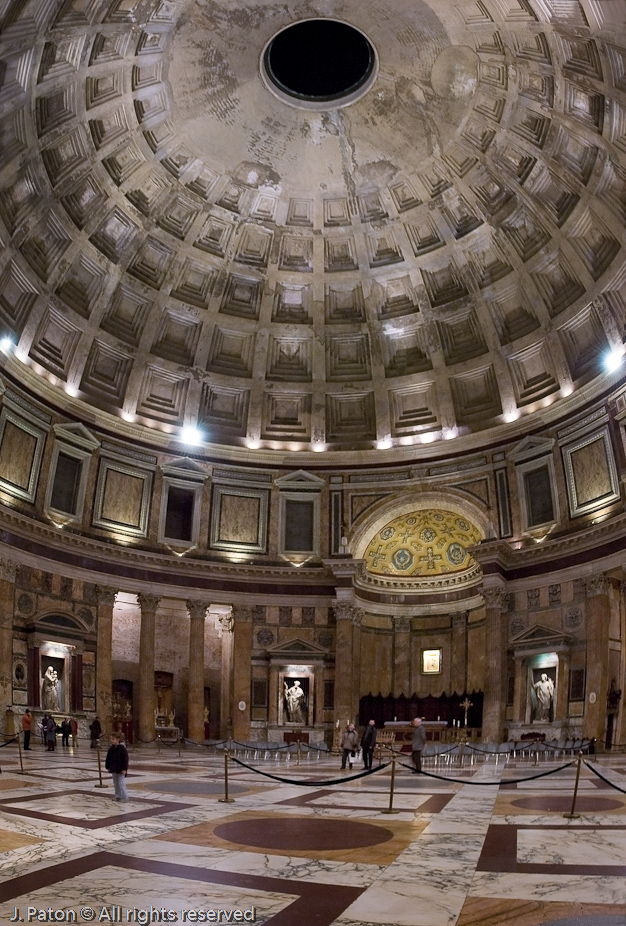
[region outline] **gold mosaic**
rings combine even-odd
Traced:
[[[480,542],[482,537],[477,527],[460,514],[443,510],[428,509],[416,511],[395,519],[384,526],[371,541],[365,553],[366,568],[370,573],[402,577],[426,577],[461,571],[469,568],[474,561],[466,549]]]

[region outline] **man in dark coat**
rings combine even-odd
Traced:
[[[372,718],[364,731],[361,742],[361,745],[363,756],[364,769],[371,769],[374,749],[376,744],[377,736],[377,732],[374,720]]]
[[[412,755],[414,766],[414,772],[418,773],[421,772],[421,764],[422,752],[426,743],[426,732],[421,720],[418,716],[412,722],[414,729],[412,741]]]
[[[106,769],[111,773],[114,787],[115,795],[114,800],[122,802],[128,802],[129,798],[126,788],[126,777],[128,769],[128,753],[125,746],[121,741],[120,733],[111,733],[111,745],[108,750],[105,762]]]

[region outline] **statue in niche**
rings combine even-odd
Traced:
[[[43,708],[52,711],[60,711],[58,684],[58,675],[52,666],[49,666],[44,674],[42,690],[42,698]]]
[[[287,711],[288,721],[292,723],[299,723],[303,724],[306,722],[304,714],[305,708],[305,694],[300,681],[296,679],[290,688],[286,680],[284,683],[284,695]]]
[[[541,678],[532,685],[536,700],[535,715],[534,719],[540,721],[549,722],[551,718],[551,711],[554,695],[554,684],[551,678],[545,672],[541,674]]]

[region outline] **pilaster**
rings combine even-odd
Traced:
[[[147,594],[138,594],[138,600],[141,610],[140,642],[139,649],[139,679],[138,702],[138,739],[140,743],[152,742],[155,737],[154,702],[155,633],[156,619],[156,613],[160,600],[158,596]]]
[[[610,579],[601,572],[586,579],[585,586],[587,597],[586,619],[587,627],[587,660],[586,697],[583,727],[583,736],[604,740],[606,719],[606,700],[609,689],[608,665],[610,614]]]
[[[485,635],[486,641],[484,697],[482,735],[483,742],[496,743],[502,741],[506,696],[506,662],[504,650],[503,605],[503,586],[495,585],[483,588],[486,616],[486,628]]]
[[[397,697],[402,694],[408,697],[412,693],[410,689],[410,664],[411,660],[410,641],[411,619],[406,617],[393,617],[394,640],[393,645],[393,656],[394,660],[393,671],[392,693]]]
[[[208,604],[200,601],[188,600],[186,604],[190,619],[188,690],[188,736],[194,742],[204,742],[204,641],[205,619]]]
[[[233,738],[239,742],[248,740],[250,736],[250,702],[251,680],[252,630],[252,607],[235,605],[233,609],[234,623],[233,684],[233,703],[231,709],[231,715],[233,719]]]
[[[100,720],[103,731],[111,731],[112,727],[112,650],[113,610],[117,592],[113,589],[99,585],[96,590],[98,611],[96,668],[96,713]]]
[[[16,564],[8,560],[0,560],[0,695],[4,706],[13,704],[13,691],[12,687],[13,669],[13,619],[15,588]]]

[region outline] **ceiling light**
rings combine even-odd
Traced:
[[[181,430],[181,441],[186,444],[196,446],[202,443],[204,436],[200,430],[194,426],[184,426]]]
[[[15,346],[12,340],[8,337],[3,337],[0,341],[0,348],[3,352],[7,353],[11,351]]]
[[[624,356],[623,353],[623,349],[613,349],[604,356],[603,361],[603,365],[606,372],[609,373],[613,372],[619,368],[623,361]]]

